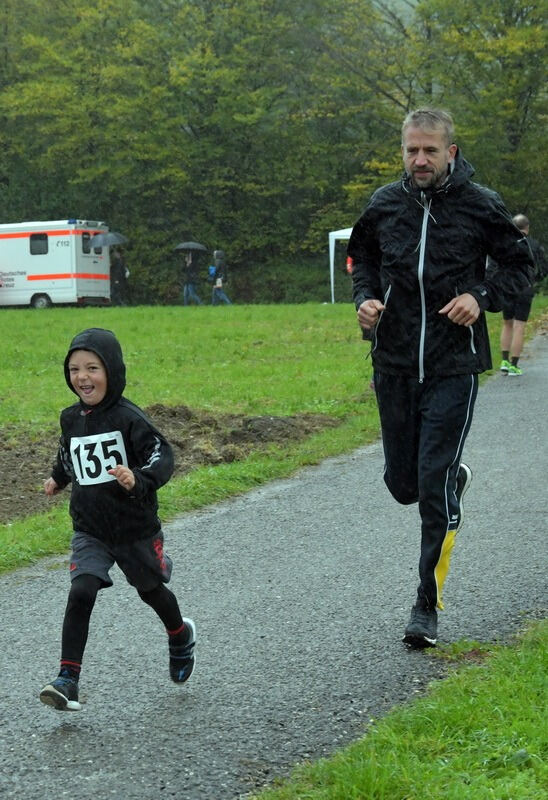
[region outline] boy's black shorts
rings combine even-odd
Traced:
[[[534,293],[532,289],[526,289],[525,291],[517,295],[509,302],[504,301],[502,310],[503,312],[503,320],[509,320],[514,319],[520,321],[526,322],[529,316],[532,304]]]
[[[154,590],[160,582],[169,583],[172,570],[172,561],[163,551],[163,535],[161,531],[152,537],[121,545],[108,545],[100,540],[84,532],[75,531],[72,538],[72,552],[70,564],[71,581],[80,575],[89,574],[98,577],[103,583],[103,589],[114,585],[108,572],[115,562],[125,575],[128,582],[138,590],[145,592]]]

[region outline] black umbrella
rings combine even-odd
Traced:
[[[173,250],[190,250],[207,251],[207,248],[203,245],[199,243],[191,241],[187,241],[189,242],[184,242],[177,245]]]
[[[114,232],[103,233],[95,234],[90,240],[90,247],[96,248],[117,245],[126,243],[128,241],[126,237],[120,233]]]

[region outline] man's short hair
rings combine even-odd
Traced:
[[[409,112],[405,118],[402,125],[402,144],[406,129],[409,127],[417,127],[426,131],[434,131],[441,130],[445,137],[447,146],[451,145],[454,141],[454,125],[452,116],[449,112],[439,109],[425,107]]]
[[[521,231],[525,233],[527,232],[529,227],[530,223],[529,219],[523,214],[518,214],[513,217],[513,221],[517,228]]]

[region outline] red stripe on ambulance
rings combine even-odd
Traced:
[[[55,273],[53,274],[26,275],[26,280],[30,281],[49,280],[76,279],[99,280],[109,280],[110,276],[106,274],[78,273]]]
[[[51,236],[56,236],[81,235],[84,233],[90,233],[90,231],[72,230],[66,229],[68,230],[35,230],[26,232],[4,233],[0,233],[0,239],[28,238],[32,235],[41,234]]]

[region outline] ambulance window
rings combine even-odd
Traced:
[[[31,234],[29,238],[30,240],[30,254],[35,255],[48,254],[48,238],[47,234],[43,233],[38,233],[36,234]]]
[[[91,254],[91,247],[90,242],[92,235],[88,232],[82,232],[82,250],[84,254]],[[102,252],[102,247],[94,247],[93,251],[96,255],[100,255]]]

